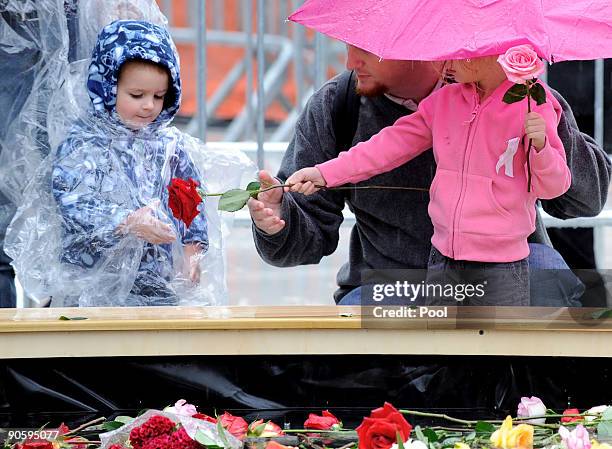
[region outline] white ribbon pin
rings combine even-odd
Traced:
[[[496,165],[496,173],[499,173],[499,169],[504,165],[505,175],[509,177],[513,177],[513,159],[517,151],[521,138],[517,137],[512,139],[508,140],[507,147],[503,154],[500,156]]]

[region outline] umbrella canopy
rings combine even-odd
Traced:
[[[501,54],[512,46],[530,43],[541,57],[551,62],[566,60],[582,60],[612,57],[612,0],[308,0],[288,19],[375,54],[384,59],[419,60],[437,60],[458,59]]]

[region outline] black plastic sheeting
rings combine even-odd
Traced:
[[[145,408],[162,408],[182,398],[197,405],[200,411],[213,415],[227,410],[248,420],[262,418],[300,428],[308,413],[329,409],[344,421],[345,427],[354,428],[369,411],[390,400],[396,407],[443,412],[458,416],[484,419],[514,414],[521,396],[537,395],[550,408],[561,411],[570,405],[582,410],[596,405],[612,403],[612,363],[606,358],[417,356],[342,355],[334,356],[216,356],[0,360],[0,427],[36,427],[48,422],[53,426],[63,422],[74,426],[100,416],[111,417],[120,414],[134,415]],[[412,418],[413,423],[429,424]]]

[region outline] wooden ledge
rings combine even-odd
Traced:
[[[430,318],[372,319],[372,308],[324,306],[260,307],[192,307],[135,308],[27,309],[0,309],[0,358],[94,357],[99,356],[224,355],[329,354],[404,354],[611,357],[612,353],[612,318],[592,319],[597,309],[478,307],[448,308],[445,318]],[[58,319],[61,315],[72,318],[81,317],[88,319],[63,321]]]

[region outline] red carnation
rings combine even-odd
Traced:
[[[235,416],[225,411],[219,418],[223,427],[231,434],[235,437],[241,440],[245,438],[248,430],[248,424],[243,418]]]
[[[164,435],[159,435],[150,439],[146,440],[142,445],[142,449],[170,449],[172,446],[172,439],[171,435],[163,434]]]
[[[185,223],[188,228],[193,220],[200,212],[197,206],[203,201],[197,191],[198,182],[190,178],[186,181],[179,178],[173,178],[168,188],[169,192],[169,206],[174,216]]]
[[[579,421],[580,421],[584,420],[582,416],[563,416],[560,421],[564,423]],[[563,415],[576,415],[580,414],[579,410],[576,408],[572,408],[570,409],[566,409],[563,413]]]
[[[371,412],[370,417],[366,417],[356,430],[358,435],[359,442],[358,449],[389,449],[397,440],[398,431],[403,441],[407,441],[411,433],[412,427],[398,410],[389,403],[385,402],[384,407],[376,409]]]
[[[192,440],[187,433],[184,428],[180,428],[180,429],[174,432],[171,437],[171,441],[169,446],[165,446],[160,449],[201,449],[202,446],[196,441]],[[153,447],[149,449],[154,449]]]
[[[312,413],[309,414],[308,419],[304,423],[304,428],[309,429],[325,430],[329,430],[333,428],[333,426],[338,426],[342,424],[333,414],[326,410],[324,410],[320,416]]]
[[[161,435],[166,435],[171,434],[174,430],[175,424],[172,420],[160,415],[155,415],[141,425],[131,430],[130,435],[130,441],[134,449],[144,449],[144,444],[149,440]]]

